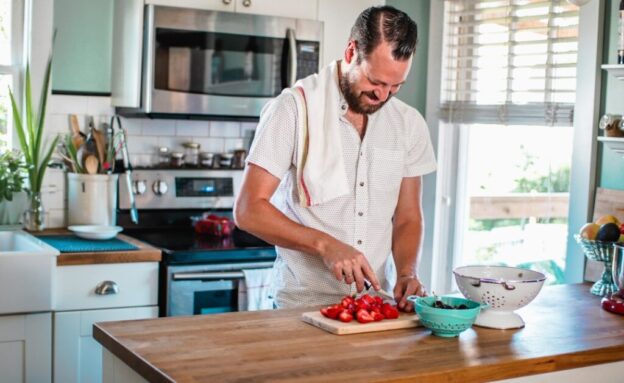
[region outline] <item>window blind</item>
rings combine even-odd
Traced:
[[[575,96],[577,51],[578,43],[578,7],[561,0],[446,0],[445,5],[443,65],[442,72],[441,117],[444,121],[451,122],[521,125],[572,125]]]

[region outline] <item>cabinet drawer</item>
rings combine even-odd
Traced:
[[[55,299],[55,311],[92,309],[137,306],[157,305],[158,283],[158,262],[145,262],[143,263],[130,263],[66,266],[57,267]],[[106,281],[112,281],[117,287],[117,292],[105,295],[96,293],[96,287]]]

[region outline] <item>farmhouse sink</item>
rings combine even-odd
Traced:
[[[0,231],[0,315],[4,314],[48,311],[52,310],[53,281],[56,265],[56,258],[59,254],[59,251],[24,231],[14,230],[16,231]]]

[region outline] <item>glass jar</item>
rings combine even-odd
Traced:
[[[184,162],[186,166],[193,167],[199,167],[199,155],[200,143],[189,142],[182,145],[185,147],[185,155]]]
[[[213,168],[214,160],[214,153],[208,152],[201,152],[200,155],[200,166],[204,168]]]
[[[617,127],[622,117],[623,116],[612,114],[606,114],[601,117],[601,118],[599,122],[599,128],[602,130],[609,130],[613,127]]]
[[[158,166],[161,167],[166,167],[170,166],[171,159],[170,156],[170,152],[168,147],[159,147],[158,152]]]
[[[172,152],[170,158],[170,166],[173,168],[180,168],[184,167],[185,162],[184,161],[184,153],[180,152]]]
[[[222,153],[220,156],[220,162],[221,168],[232,168],[234,155],[233,153]]]

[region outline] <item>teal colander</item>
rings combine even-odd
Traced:
[[[427,328],[431,329],[433,334],[442,337],[456,337],[465,330],[471,327],[475,320],[481,309],[488,306],[471,300],[457,297],[425,297],[409,296],[407,299],[414,303],[416,312],[419,318],[421,324]],[[436,298],[440,300],[447,305],[456,306],[463,304],[467,306],[467,309],[446,309],[433,307]]]

